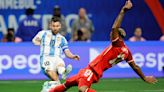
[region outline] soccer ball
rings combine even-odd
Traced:
[[[56,86],[62,84],[58,81],[45,81],[47,82],[43,82],[45,83],[43,84],[41,92],[49,92],[50,89],[56,87]]]

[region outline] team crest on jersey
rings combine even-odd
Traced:
[[[56,42],[57,40],[56,45],[59,46],[61,42],[61,38],[59,37],[57,37]]]
[[[46,36],[49,38],[51,38],[51,35],[49,34]]]

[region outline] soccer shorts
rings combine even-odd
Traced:
[[[40,58],[40,62],[42,63],[40,63],[42,68],[44,71],[45,72],[47,70],[51,70],[55,72],[57,72],[57,70],[58,66],[62,64],[62,66],[63,64],[65,68],[65,64],[63,60],[64,59],[62,59],[59,57],[45,56],[44,56]]]
[[[85,69],[80,71],[78,75],[79,75],[79,81],[78,86],[79,88],[83,86],[86,86],[90,88],[90,87],[92,84],[93,83],[97,82],[98,80],[98,79],[95,73],[89,68],[85,68]]]

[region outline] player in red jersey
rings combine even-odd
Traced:
[[[124,38],[126,34],[124,30],[121,28],[120,28],[122,20],[126,11],[127,11],[132,8],[132,4],[130,0],[128,0],[123,7],[120,12],[118,16],[113,25],[111,34],[110,35],[110,39],[111,37],[112,44],[108,47],[99,55],[85,68],[80,70],[78,74],[71,77],[67,79],[65,83],[61,85],[55,87],[50,90],[49,92],[63,92],[67,90],[69,88],[73,86],[78,86],[79,92],[96,92],[96,91],[90,88],[92,83],[96,83],[101,78],[104,71],[110,68],[114,65],[124,60],[129,64],[132,68],[141,78],[143,80],[148,83],[154,83],[158,81],[152,76],[145,76],[142,72],[140,68],[136,65],[132,57],[132,55],[130,51],[124,43],[123,38]]]

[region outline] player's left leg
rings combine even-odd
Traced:
[[[63,60],[60,58],[58,58],[57,61],[56,66],[57,64],[57,71],[61,76],[62,74],[62,79],[66,79],[67,75],[72,71],[72,65],[68,65],[65,69],[65,64]]]

